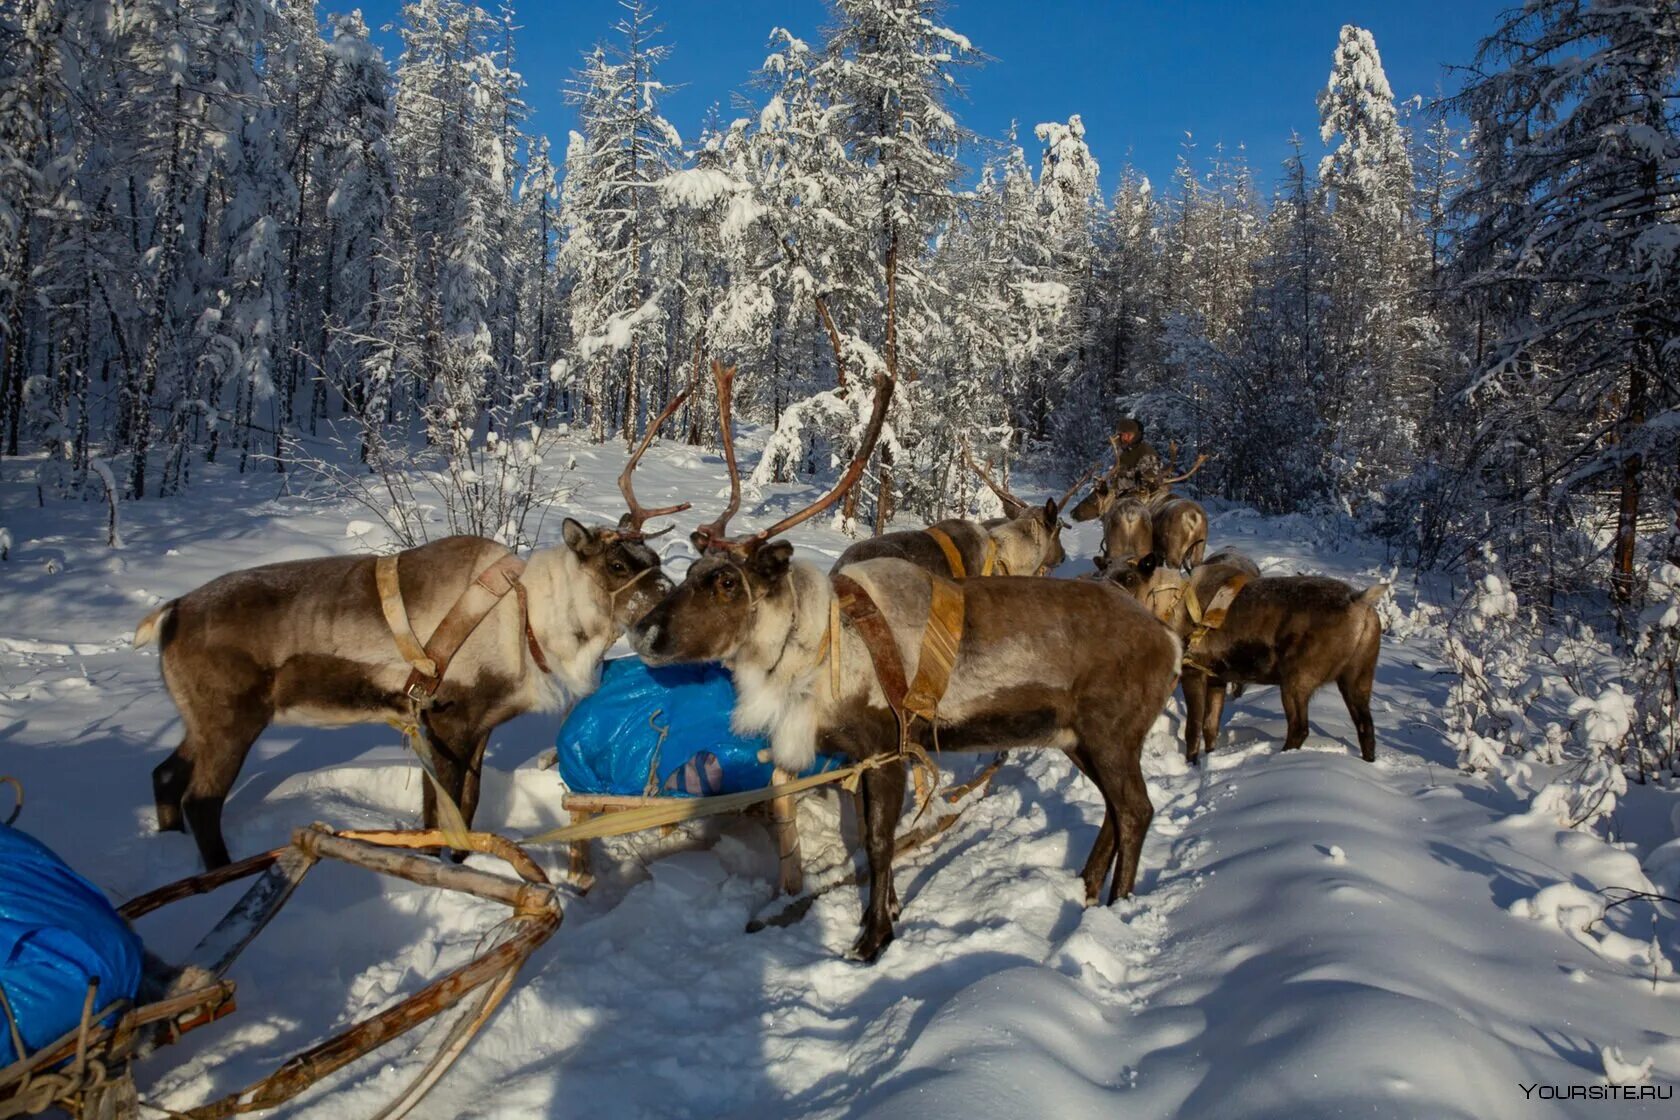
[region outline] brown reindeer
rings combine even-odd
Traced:
[[[1104,520],[1104,546],[1097,565],[1120,564],[1154,551],[1173,567],[1187,569],[1201,562],[1205,552],[1208,524],[1205,509],[1196,501],[1171,494],[1170,486],[1191,478],[1208,459],[1202,454],[1187,472],[1164,479],[1152,490],[1139,489],[1118,476],[1118,467],[1096,482],[1091,492],[1071,509],[1070,515],[1075,521]],[[1148,546],[1139,548],[1143,540],[1145,513],[1149,527]]]
[[[858,478],[879,430],[893,383],[881,375],[868,436],[834,489],[812,505],[749,537],[725,538],[725,527],[738,506],[738,485],[724,514],[692,535],[701,554],[676,590],[631,628],[630,642],[649,664],[719,661],[733,669],[737,695],[732,724],[740,733],[766,735],[777,766],[796,771],[808,766],[819,750],[863,760],[890,759],[863,773],[863,821],[871,887],[852,957],[873,961],[891,940],[898,905],[892,879],[894,833],[906,788],[899,721],[929,666],[920,652],[937,604],[958,597],[960,637],[926,658],[949,669],[942,696],[933,703],[932,720],[908,719],[908,742],[925,750],[965,751],[1037,746],[1066,750],[1101,791],[1106,806],[1104,826],[1082,871],[1087,902],[1095,902],[1112,867],[1111,899],[1133,891],[1144,837],[1153,813],[1140,764],[1144,738],[1171,693],[1181,655],[1180,642],[1125,593],[1105,583],[1005,577],[951,583],[899,558],[862,560],[832,578],[812,564],[794,561],[792,545],[771,538],[826,509]],[[734,463],[727,408],[722,409],[725,460]],[[951,637],[949,614],[940,613],[941,633]],[[720,378],[719,400],[727,400],[728,378]],[[902,690],[911,663],[917,679]]]
[[[631,475],[656,431],[687,394],[680,394],[651,425],[618,480],[630,510],[616,528],[588,527],[568,517],[562,524],[563,543],[534,551],[521,571],[505,546],[482,537],[452,536],[396,554],[395,575],[408,624],[408,652],[401,651],[378,585],[376,556],[352,556],[281,562],[227,574],[162,606],[142,621],[134,637],[136,647],[160,641],[163,679],[184,725],[184,741],[152,774],[159,830],[190,828],[207,869],[230,862],[221,827],[222,806],[254,741],[270,723],[334,726],[419,717],[436,778],[470,825],[479,797],[480,769],[489,734],[496,726],[526,711],[559,711],[596,688],[600,659],[621,632],[671,588],[641,528],[649,518],[687,510],[688,503],[660,509],[643,508],[632,493]],[[434,634],[458,602],[469,612],[487,611],[450,656]],[[432,782],[422,782],[425,827],[435,827],[438,813]],[[428,654],[434,674],[422,674],[414,658]],[[423,650],[414,647],[416,633],[434,635]]]
[[[1147,604],[1186,643],[1187,659],[1182,685],[1186,704],[1186,759],[1194,764],[1200,757],[1199,739],[1211,750],[1217,738],[1227,685],[1255,683],[1279,685],[1287,722],[1284,751],[1300,748],[1308,733],[1308,706],[1313,692],[1335,680],[1355,726],[1363,760],[1375,761],[1375,742],[1370,703],[1375,668],[1380,653],[1381,625],[1373,606],[1389,589],[1384,583],[1360,591],[1338,580],[1313,576],[1261,577],[1253,564],[1240,556],[1198,566],[1188,576],[1161,565],[1152,554],[1139,562],[1109,569],[1109,578]]]
[[[1043,574],[1059,566],[1066,558],[1060,537],[1063,524],[1058,513],[1089,474],[1075,482],[1060,498],[1047,499],[1043,506],[1032,506],[995,482],[969,455],[965,445],[964,452],[968,464],[1004,503],[1007,515],[977,523],[966,519],[945,519],[923,529],[896,531],[857,541],[843,552],[830,571],[837,572],[862,560],[889,557],[901,558],[944,578],[960,579],[978,576]]]

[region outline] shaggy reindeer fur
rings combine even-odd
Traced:
[[[222,806],[255,739],[272,722],[328,727],[406,717],[411,708],[401,691],[412,667],[399,654],[379,603],[372,555],[291,561],[230,573],[162,606],[139,625],[135,646],[160,641],[163,679],[185,725],[183,743],[152,774],[160,831],[190,828],[208,869],[230,862],[221,827]],[[595,689],[601,656],[623,629],[669,588],[655,553],[643,543],[565,520],[563,544],[533,552],[521,580],[528,590],[531,629],[555,676],[541,674],[530,656],[516,595],[506,594],[457,652],[424,719],[442,781],[470,824],[479,798],[479,773],[490,730],[526,711],[556,711]],[[429,635],[479,572],[510,551],[491,539],[455,535],[399,554],[400,587],[415,634]],[[428,828],[437,820],[432,785],[425,782],[423,809]]]
[[[1369,701],[1381,643],[1381,625],[1373,606],[1389,589],[1385,583],[1361,591],[1324,576],[1253,577],[1234,598],[1222,625],[1208,632],[1191,656],[1201,670],[1186,665],[1182,683],[1186,704],[1186,758],[1194,764],[1200,755],[1199,736],[1211,749],[1217,737],[1227,684],[1270,683],[1280,686],[1287,723],[1284,751],[1298,749],[1308,733],[1308,704],[1315,690],[1335,680],[1354,722],[1363,760],[1375,761],[1375,739]],[[1151,556],[1136,564],[1110,569],[1109,578],[1134,594],[1187,643],[1195,628],[1183,590],[1188,583],[1204,607],[1236,576],[1257,571],[1246,558],[1203,564],[1187,576],[1162,566]]]
[[[935,733],[917,720],[914,739],[927,750],[968,751],[1044,745],[1067,751],[1102,792],[1107,808],[1104,827],[1082,871],[1088,902],[1095,902],[1119,850],[1110,899],[1131,894],[1152,809],[1139,765],[1145,736],[1170,695],[1182,655],[1179,641],[1118,589],[1094,582],[1001,577],[965,582],[966,622]],[[794,771],[809,764],[818,750],[864,759],[898,750],[898,729],[863,641],[848,624],[840,627],[837,648],[824,654],[833,591],[826,575],[813,565],[791,562],[792,546],[777,541],[747,553],[710,553],[695,563],[680,586],[630,630],[631,644],[650,665],[718,660],[734,670],[738,697],[733,722],[740,733],[767,735],[776,765]],[[892,885],[893,833],[904,802],[905,767],[897,762],[866,771],[862,785],[871,886],[860,935],[850,955],[872,961],[890,941],[898,904]],[[903,559],[858,561],[845,572],[865,588],[890,626],[908,673],[914,671],[931,600],[931,575]],[[839,689],[832,684],[829,657],[839,657]]]
[[[966,577],[978,577],[984,569],[989,540],[996,543],[996,574],[1033,575],[1041,569],[1053,569],[1066,559],[1060,540],[1061,522],[1053,499],[1041,507],[1030,507],[1018,516],[992,519],[982,524],[962,519],[948,519],[931,526],[945,532],[961,555]],[[890,557],[906,560],[936,575],[956,579],[942,549],[926,530],[897,531],[857,541],[844,551],[831,570],[837,572],[863,560]]]

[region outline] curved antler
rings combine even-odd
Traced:
[[[643,438],[629,459],[618,479],[619,488],[628,506],[628,512],[621,518],[615,533],[621,539],[643,540],[662,535],[670,531],[670,527],[653,534],[644,534],[641,527],[652,517],[671,515],[691,508],[692,503],[686,502],[667,507],[648,509],[640,505],[632,488],[631,477],[641,458],[660,428],[676,411],[690,395],[691,389],[685,388],[671,399],[659,415],[649,423]]]
[[[728,522],[739,509],[741,489],[732,431],[732,395],[736,366],[725,366],[715,358],[712,362],[712,374],[716,386],[721,440],[730,479],[730,500],[722,514],[712,522],[699,526],[692,535],[699,550],[703,552],[715,543],[723,541]]]
[[[882,430],[895,384],[895,379],[879,371],[874,377],[875,395],[872,411],[857,453],[835,486],[825,495],[812,504],[748,538],[745,543],[748,548],[756,548],[771,538],[816,516],[831,507],[856,483],[875,448]]]
[[[1199,454],[1190,469],[1184,474],[1162,480],[1159,486],[1164,487],[1186,480],[1195,474],[1205,463],[1210,457],[1206,454]]]
[[[962,443],[965,461],[968,466],[1004,504],[1009,516],[1015,517],[1028,508],[1028,503],[1020,499],[999,485],[973,458],[965,438]]]
[[[1097,474],[1100,468],[1100,464],[1094,463],[1088,468],[1086,472],[1073,482],[1057,501],[1057,510],[1064,508],[1080,488],[1088,481]]]

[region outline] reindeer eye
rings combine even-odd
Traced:
[[[621,560],[616,559],[611,561],[609,567],[612,572],[616,574],[624,574],[627,570],[626,564]]]
[[[717,577],[716,586],[719,590],[727,594],[732,594],[738,589],[738,582],[736,578],[732,573],[724,572]]]

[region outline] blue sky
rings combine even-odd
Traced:
[[[1294,130],[1307,141],[1310,156],[1319,154],[1315,97],[1327,77],[1339,27],[1349,21],[1372,30],[1397,97],[1432,96],[1456,82],[1446,65],[1469,63],[1477,43],[1512,0],[1409,0],[1403,3],[1356,0],[1181,0],[962,0],[951,4],[947,22],[993,60],[964,74],[969,97],[955,107],[964,125],[985,136],[1001,137],[1014,118],[1036,167],[1032,125],[1081,113],[1109,191],[1127,160],[1164,185],[1189,131],[1201,155],[1242,144],[1263,186],[1274,184]],[[678,88],[664,102],[666,117],[691,141],[709,105],[716,103],[733,117],[732,99],[763,60],[771,27],[784,26],[816,44],[827,15],[822,0],[665,0],[656,10],[673,54],[661,77]],[[574,118],[561,93],[583,50],[607,35],[622,12],[615,0],[512,0],[522,31],[515,42],[533,113],[530,128],[551,136],[560,155]],[[400,0],[378,0],[362,6],[371,26],[392,22]],[[393,62],[398,50],[395,35],[380,36]]]

